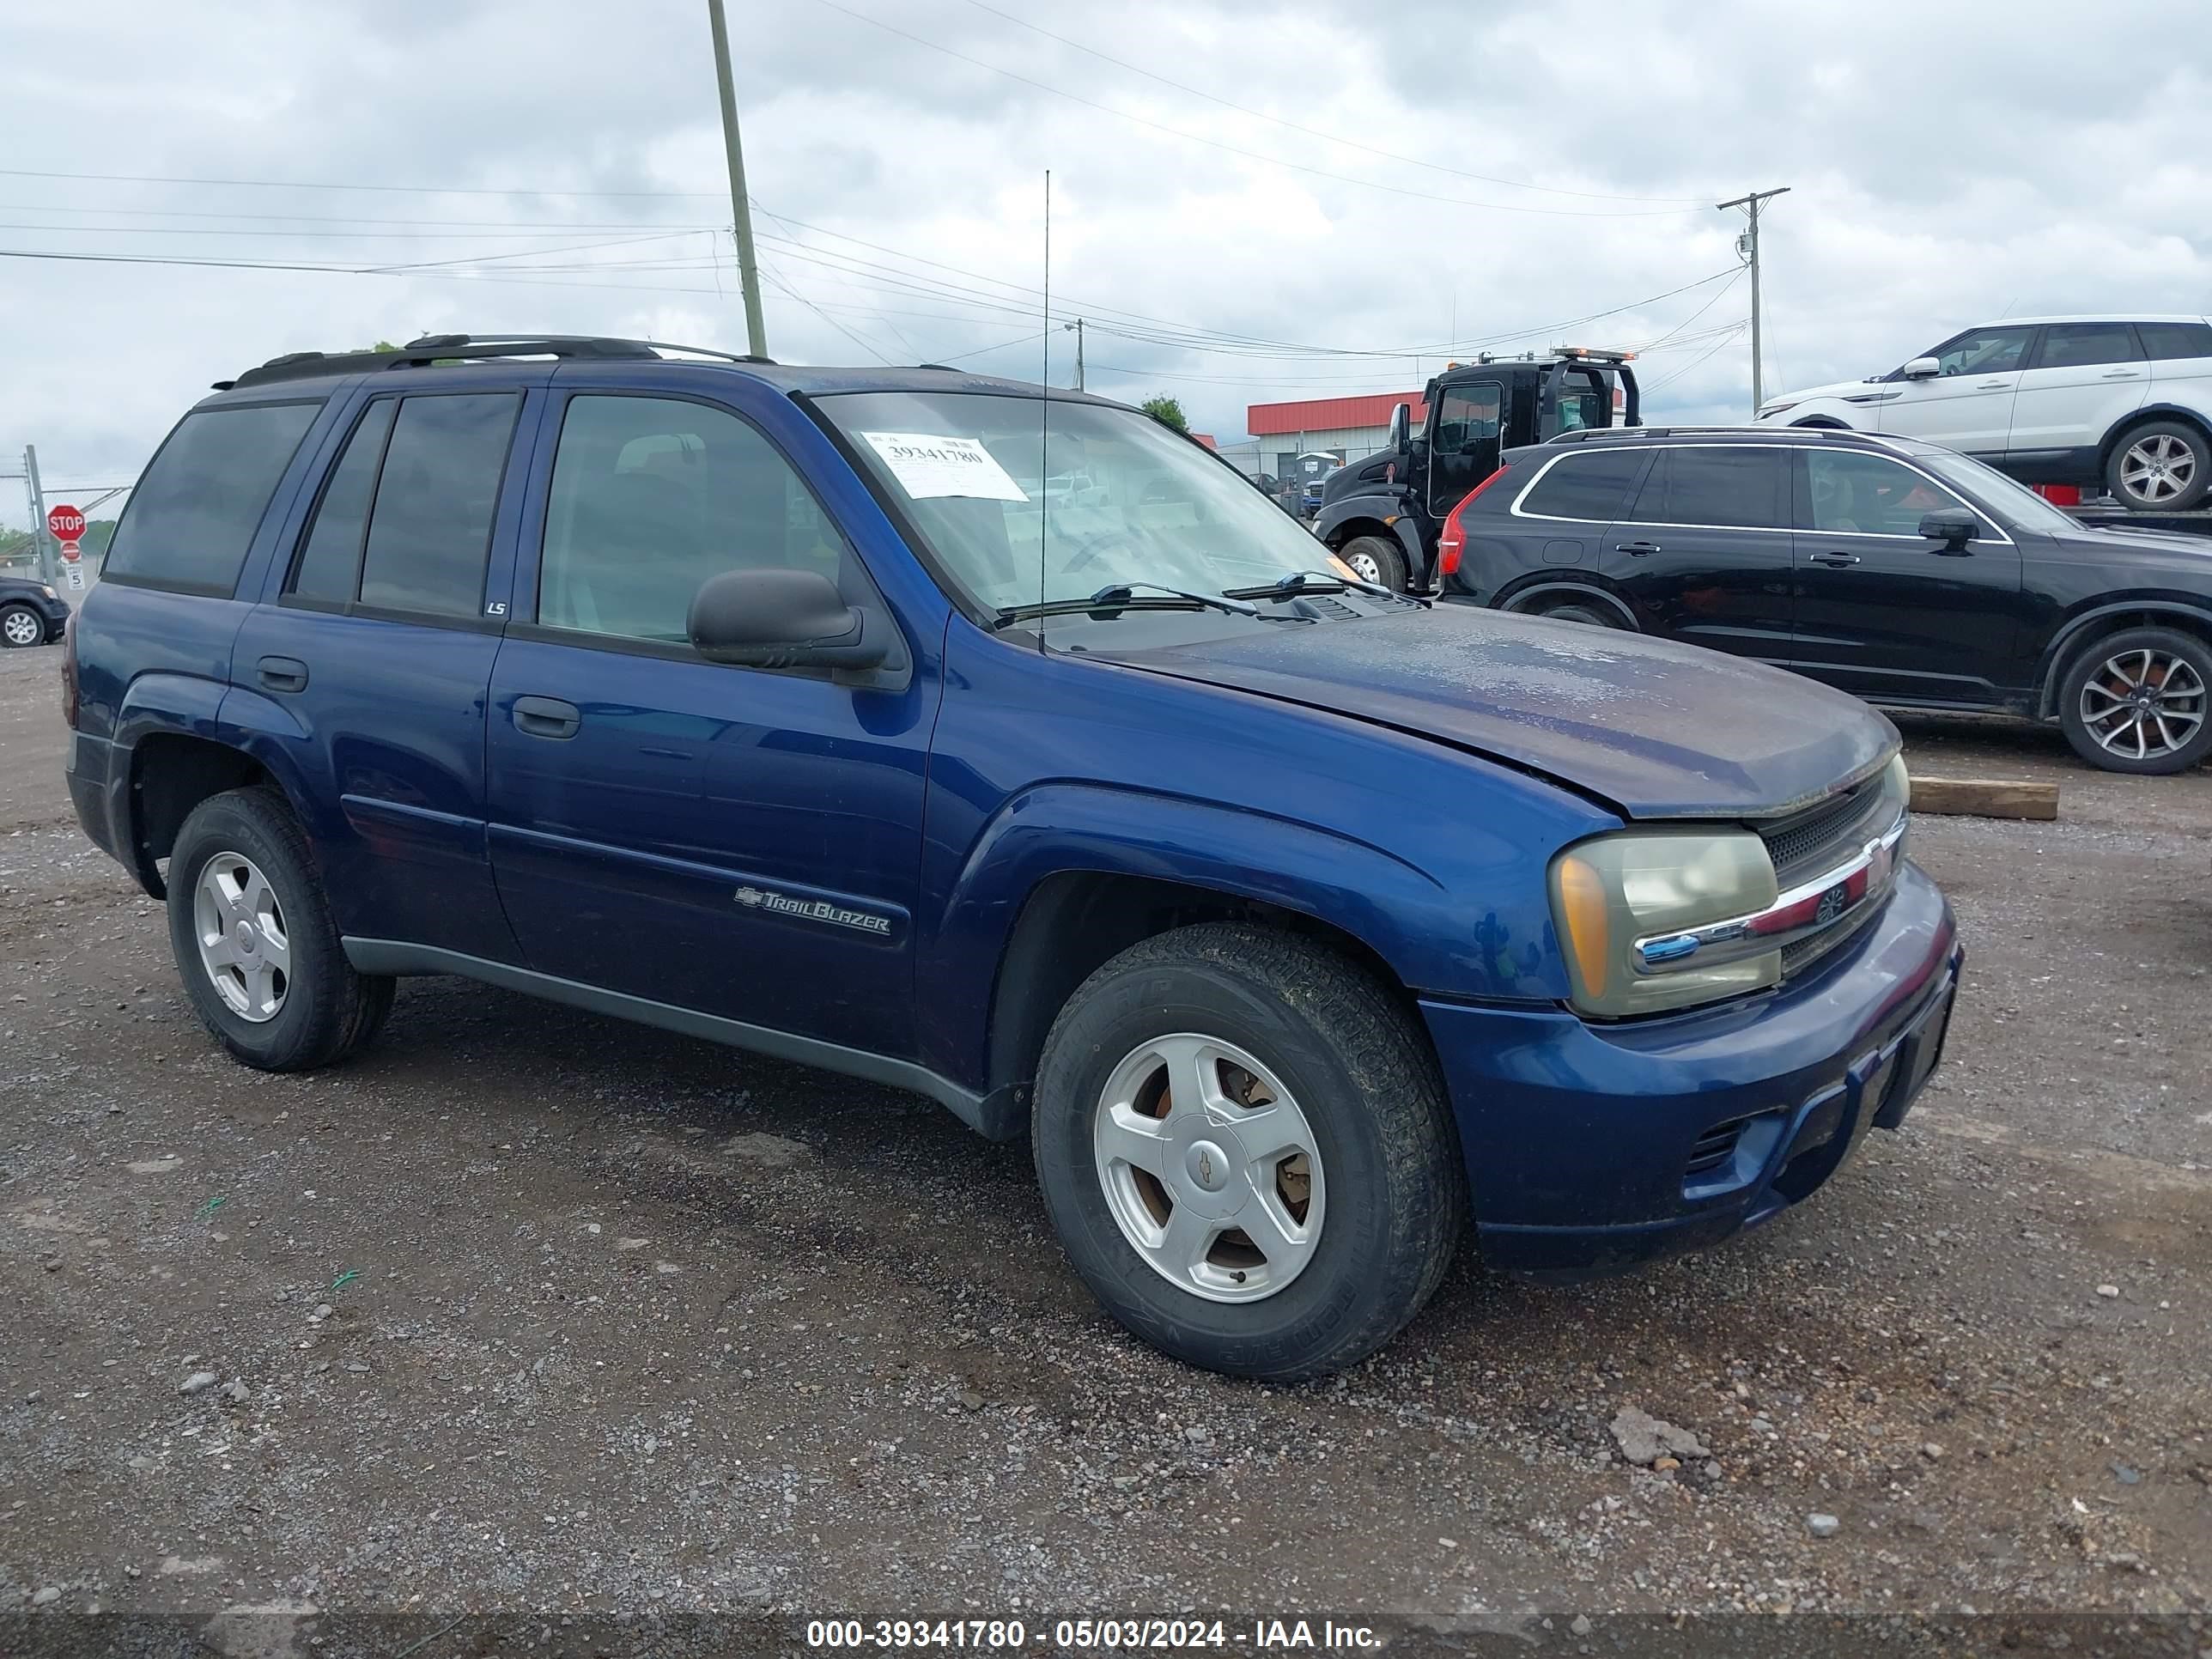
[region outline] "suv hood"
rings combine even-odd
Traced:
[[[1561,781],[1609,803],[1632,818],[1758,817],[1790,811],[1885,763],[1899,742],[1888,720],[1856,699],[1784,672],[1639,635],[1441,603],[1423,611],[1352,622],[1267,627],[1251,635],[1124,653],[1096,652],[1128,666],[1346,714],[1431,738]]]

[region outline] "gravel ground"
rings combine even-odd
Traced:
[[[1533,1290],[1462,1261],[1414,1328],[1370,1364],[1321,1386],[1253,1387],[1179,1368],[1124,1337],[1096,1310],[1049,1237],[1021,1146],[990,1146],[920,1099],[449,981],[408,981],[383,1040],[355,1064],[319,1076],[263,1077],[220,1058],[185,1009],[157,908],[80,836],[62,787],[56,650],[0,653],[0,1608],[172,1610],[848,1613],[1368,1614],[1499,1629],[1540,1610],[2090,1611],[2203,1617],[2212,1587],[2212,1099],[2205,1008],[2212,955],[2212,775],[2130,781],[2087,772],[2051,734],[1920,720],[1908,732],[1919,769],[2060,778],[2058,823],[1917,819],[1916,854],[1953,896],[1972,956],[1946,1063],[1899,1136],[1877,1135],[1813,1203],[1721,1251],[1574,1291]],[[1627,1464],[1611,1425],[1632,1407],[1694,1437],[1675,1468]]]

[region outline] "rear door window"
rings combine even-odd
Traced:
[[[1705,527],[1786,529],[1787,451],[1778,447],[1714,445],[1668,448],[1658,451],[1630,516],[1635,522]]]
[[[1516,509],[1526,514],[1603,523],[1618,519],[1629,491],[1649,459],[1650,452],[1624,446],[1570,454],[1561,458],[1541,474]]]
[[[325,605],[350,604],[357,593],[362,548],[379,471],[398,400],[387,398],[373,402],[358,423],[324,490],[287,591],[299,601]]]
[[[2126,363],[2142,361],[2133,329],[2124,322],[2049,325],[2045,330],[2033,367],[2045,369]]]
[[[176,428],[146,471],[115,533],[103,568],[103,578],[186,592],[227,595],[231,592],[272,494],[322,403],[296,402],[211,408],[192,412]]]
[[[520,395],[509,393],[410,396],[402,400],[385,451],[362,559],[359,602],[363,608],[439,617],[475,617],[481,609],[492,526]]]

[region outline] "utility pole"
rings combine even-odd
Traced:
[[[1075,356],[1073,389],[1079,392],[1085,390],[1084,334],[1085,321],[1079,318],[1069,325],[1063,325],[1063,331],[1073,331],[1077,336]]]
[[[722,0],[708,0],[734,221],[734,229],[750,352],[757,356],[767,356],[761,298],[732,81],[728,36]]]
[[[46,525],[46,513],[34,446],[27,445],[24,453],[24,465],[33,520],[31,528],[39,553],[42,580],[50,585],[55,581],[56,574],[52,538]]]
[[[1742,207],[1747,213],[1748,228],[1738,245],[1741,252],[1747,258],[1751,278],[1751,311],[1753,410],[1754,419],[1763,401],[1762,320],[1759,233],[1760,204],[1790,190],[1786,186],[1753,193],[1715,205],[1721,210]]]

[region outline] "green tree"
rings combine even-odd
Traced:
[[[1158,394],[1145,400],[1140,405],[1141,410],[1154,419],[1179,431],[1187,433],[1188,429],[1187,420],[1178,398],[1166,394]]]

